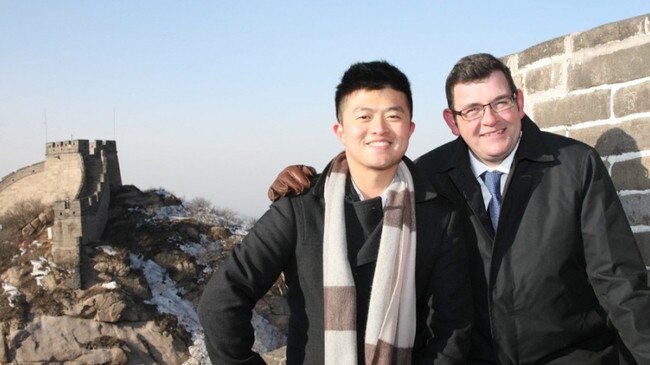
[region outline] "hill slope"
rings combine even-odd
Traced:
[[[234,246],[240,242],[247,228],[240,219],[229,212],[219,212],[201,200],[185,203],[163,190],[143,192],[132,186],[123,186],[112,195],[108,224],[101,240],[82,247],[80,261],[82,289],[74,290],[65,287],[71,273],[51,263],[51,245],[45,229],[27,242],[3,242],[0,264],[0,280],[3,290],[0,294],[0,363],[60,363],[73,362],[90,364],[209,364],[203,344],[203,335],[198,320],[196,307],[205,283]],[[264,353],[283,346],[285,341],[287,309],[279,282],[258,305],[252,321],[256,330],[255,350]]]

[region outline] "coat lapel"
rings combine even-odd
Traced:
[[[485,231],[490,237],[494,237],[494,231],[484,203],[480,186],[471,169],[469,158],[469,152],[466,145],[460,137],[457,141],[453,158],[450,160],[455,162],[450,169],[449,176],[453,183],[463,196],[465,200],[475,216],[479,219]]]
[[[503,200],[498,231],[495,238],[490,269],[490,284],[493,285],[503,258],[513,245],[521,222],[529,203],[531,196],[541,181],[546,169],[557,161],[542,142],[541,131],[526,115],[522,120],[522,137],[511,168]]]

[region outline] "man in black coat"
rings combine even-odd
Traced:
[[[523,93],[516,88],[509,69],[499,59],[487,54],[476,54],[462,58],[452,69],[445,84],[448,106],[442,113],[447,125],[458,138],[422,156],[416,163],[439,192],[454,201],[470,222],[466,231],[473,236],[468,242],[468,252],[475,302],[475,323],[468,362],[475,364],[650,364],[650,291],[647,285],[647,272],[613,184],[598,154],[593,148],[572,139],[541,131],[525,114]],[[297,184],[296,179],[284,173],[285,181],[269,194],[284,193],[285,187]]]
[[[265,294],[283,271],[287,285],[290,313],[287,346],[287,364],[461,364],[465,362],[472,320],[472,302],[461,222],[450,201],[437,195],[430,184],[404,155],[413,129],[410,85],[405,75],[385,61],[354,64],[344,75],[336,93],[337,121],[332,128],[346,149],[313,182],[313,187],[304,195],[279,199],[260,219],[214,275],[206,287],[199,304],[199,318],[204,329],[208,354],[214,364],[264,364],[262,358],[252,350],[254,335],[250,321],[256,301]],[[340,252],[343,260],[333,264],[331,252]],[[337,188],[340,192],[340,201],[333,199]],[[388,253],[395,247],[400,250],[392,256]],[[397,217],[403,217],[400,224],[393,224]]]
[[[458,138],[422,156],[417,162],[434,186],[454,200],[470,219],[476,244],[469,248],[476,304],[476,321],[469,359],[478,362],[509,364],[522,363],[613,364],[633,362],[620,339],[639,363],[650,363],[650,291],[647,286],[646,270],[615,189],[601,159],[593,148],[572,139],[541,131],[524,113],[524,94],[515,87],[510,71],[501,61],[488,54],[476,54],[462,58],[452,69],[446,83],[448,106],[442,113],[447,125]],[[502,174],[498,189],[493,195],[481,176],[486,172],[497,171]],[[490,209],[497,194],[501,194],[499,218],[492,222]]]

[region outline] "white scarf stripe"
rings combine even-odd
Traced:
[[[330,210],[326,209],[325,222],[325,227],[330,227],[332,228],[324,231],[324,250],[331,253],[330,264],[334,267],[340,268],[337,270],[328,270],[323,272],[323,280],[324,286],[348,286],[352,277],[351,271],[347,257],[347,247],[343,245],[333,244],[346,238],[345,225],[335,224],[331,224],[341,219],[337,212],[344,211],[344,204],[345,184],[336,184],[325,190],[325,201],[332,205]],[[341,173],[333,173],[329,176],[335,180],[346,179],[346,175]]]

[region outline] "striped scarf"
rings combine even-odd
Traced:
[[[413,184],[410,172],[403,161],[398,166],[396,177],[388,187],[379,249],[372,286],[365,337],[365,364],[410,364],[416,328],[415,260],[416,248],[415,212]],[[347,251],[344,205],[346,178],[349,171],[345,153],[341,153],[334,160],[325,183],[325,215],[323,247],[324,321],[325,365],[357,365],[356,304],[356,291]]]

